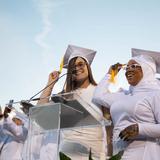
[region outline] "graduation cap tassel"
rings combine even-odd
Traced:
[[[64,65],[64,56],[61,61],[60,66],[59,73],[61,73]]]
[[[122,64],[118,63],[112,66],[111,75],[110,81],[111,83],[115,83],[115,81],[116,83],[115,78],[117,74],[120,70],[122,68],[127,64]]]
[[[112,69],[111,72],[111,76],[110,81],[111,83],[115,83],[115,70]]]

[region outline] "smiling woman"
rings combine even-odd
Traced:
[[[66,91],[64,92],[69,92],[79,88],[86,88],[90,83],[94,85],[96,85],[96,83],[94,79],[93,78],[92,74],[91,69],[87,62],[84,58],[80,57],[75,57],[71,59],[68,66],[68,72],[66,80]]]
[[[68,93],[72,91],[80,97],[84,102],[88,104],[91,108],[89,112],[95,119],[99,118],[94,114],[95,110],[102,119],[103,116],[101,108],[102,107],[96,106],[96,105],[92,103],[92,98],[94,90],[97,84],[96,83],[93,77],[90,65],[91,64],[96,52],[92,50],[84,48],[71,45],[69,45],[66,52],[64,56],[64,67],[67,68],[67,74],[66,81],[64,85],[64,87],[61,93]],[[90,150],[92,151],[92,155],[93,159],[98,160],[102,157],[105,157],[107,152],[106,145],[106,132],[104,128],[102,127],[98,127],[88,128],[90,127],[85,128],[84,126],[81,128],[75,128],[68,132],[64,130],[62,133],[62,138],[63,136],[64,144],[62,145],[62,149],[66,152],[62,152],[64,153],[72,159],[83,159],[88,160],[88,154]],[[51,93],[54,88],[54,82],[52,86],[51,84],[48,88],[46,88],[42,94],[38,103],[39,104],[43,104],[49,102],[49,98],[51,95]],[[49,79],[47,85],[47,86],[53,82],[59,77],[59,73],[58,71],[54,71],[49,75]],[[88,116],[79,121],[80,124],[86,123],[86,121],[90,121]],[[72,150],[74,150],[74,154],[70,154]],[[78,148],[82,148],[79,151]],[[69,151],[66,150],[67,147]],[[52,151],[51,156],[53,152],[54,151]]]
[[[137,85],[142,78],[143,76],[142,68],[141,68],[140,64],[139,64],[134,60],[130,60],[127,65],[126,70],[126,75],[125,73],[128,83],[133,86]]]
[[[160,138],[160,113],[159,106],[155,104],[160,100],[158,95],[155,101],[151,100],[150,96],[160,90],[160,85],[159,81],[155,78],[156,70],[156,65],[155,60],[160,59],[160,53],[156,54],[157,59],[154,60],[153,57],[149,56],[143,49],[143,54],[138,50],[141,54],[133,58],[129,61],[127,65],[125,74],[130,87],[128,91],[122,90],[116,93],[110,93],[108,87],[109,89],[111,73],[112,66],[109,70],[106,76],[100,82],[95,90],[93,101],[98,104],[108,107],[110,111],[114,126],[113,133],[113,150],[114,154],[124,151],[122,156],[122,160],[158,160],[160,156],[160,145],[156,142],[156,138]],[[153,150],[155,151],[153,155]]]

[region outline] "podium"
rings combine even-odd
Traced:
[[[29,115],[29,128],[28,137],[25,146],[25,152],[23,158],[25,160],[61,160],[60,155],[61,154],[65,155],[68,159],[75,160],[88,160],[89,154],[92,153],[93,160],[99,160],[105,153],[100,152],[104,149],[101,145],[102,141],[99,138],[98,134],[102,134],[106,125],[110,125],[110,122],[104,119],[100,112],[94,109],[88,104],[81,99],[75,94],[69,94],[67,95],[59,95],[53,96],[51,102],[43,105],[30,108]],[[99,145],[100,147],[96,147]]]

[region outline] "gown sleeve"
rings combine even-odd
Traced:
[[[141,123],[137,124],[139,125],[139,134],[143,136],[154,138],[160,138],[160,92],[155,92],[157,93],[153,94],[149,97],[144,99],[144,102],[146,106],[151,108],[151,114],[153,114],[154,120],[154,124],[153,121],[146,123]],[[150,117],[145,117],[148,118]]]
[[[110,108],[110,107],[115,100],[119,99],[122,93],[122,92],[111,93],[109,90],[110,82],[109,80],[111,76],[110,74],[106,74],[104,78],[103,78],[95,89],[93,96],[93,100],[92,98],[93,103]]]
[[[23,125],[21,125],[19,126],[14,123],[10,117],[6,118],[8,119],[4,119],[4,121],[3,128],[7,130],[8,131],[19,140],[21,141],[25,141],[26,138],[28,133],[28,129]]]

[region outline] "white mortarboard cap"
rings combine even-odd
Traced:
[[[151,59],[150,60],[154,62],[156,66],[157,73],[160,73],[160,52],[145,50],[132,48],[132,57],[139,56],[144,55],[142,56],[151,57]]]
[[[67,68],[68,65],[70,60],[75,57],[81,57],[85,59],[89,64],[90,66],[92,62],[96,53],[96,51],[89,49],[76,46],[72,45],[68,45],[68,47],[65,53],[64,58],[64,64],[63,68]]]

